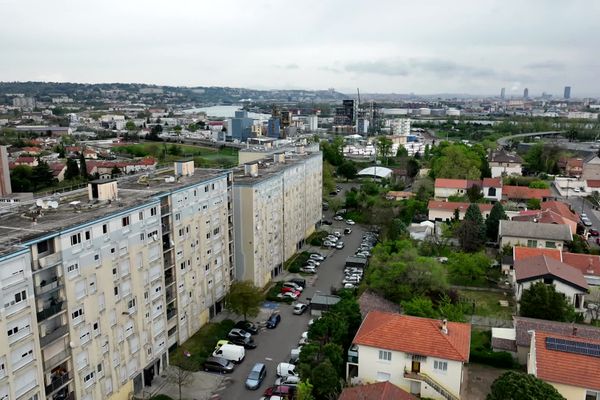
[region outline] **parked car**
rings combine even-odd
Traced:
[[[344,242],[340,241],[337,243],[336,244],[336,249],[343,249],[344,247]]]
[[[336,231],[332,234],[338,238],[340,238],[342,235],[342,233],[338,231]]]
[[[339,193],[336,191],[332,191],[328,193],[330,194],[328,195],[335,196]]]
[[[355,223],[353,220],[349,219],[347,221],[346,219],[346,224],[350,225],[354,225]]]
[[[589,229],[589,232],[591,236],[599,236],[600,234],[600,232],[598,230],[594,229]]]
[[[298,291],[297,290],[295,287],[287,286],[283,285],[281,289],[281,293],[294,292]]]
[[[261,363],[256,363],[251,370],[246,380],[245,384],[246,388],[251,390],[255,390],[259,388],[266,375],[266,368],[265,364]]]
[[[283,283],[283,287],[289,287],[293,288],[293,289],[301,292],[303,291],[303,287],[293,282],[289,281]]]
[[[296,305],[295,303],[293,310],[293,314],[297,315],[301,315],[302,314],[307,310],[308,306],[307,304],[303,303],[297,303]]]
[[[209,356],[206,360],[203,365],[204,371],[210,371],[222,373],[229,373],[233,372],[234,368],[234,363],[222,357],[217,357]]]
[[[311,274],[315,274],[316,272],[316,268],[315,270],[314,266],[304,266],[300,268],[300,271],[306,273]]]
[[[243,330],[253,335],[258,333],[258,327],[253,323],[249,321],[238,321],[234,326],[234,328],[238,328]]]
[[[229,341],[233,344],[240,346],[242,346],[246,349],[254,349],[256,348],[256,344],[252,338],[251,337],[248,337],[244,338],[229,338]]]
[[[242,329],[238,328],[232,328],[228,334],[228,337],[231,341],[231,338],[250,338],[251,334]]]
[[[289,298],[293,300],[297,300],[301,295],[301,292],[297,291],[290,291],[282,293],[281,293],[277,296],[284,299]]]
[[[586,218],[582,218],[582,221],[585,226],[589,227],[593,225],[591,221],[590,220]]]
[[[281,320],[281,316],[278,314],[272,314],[269,318],[266,323],[266,327],[269,329],[273,329],[277,327]]]
[[[294,376],[298,376],[298,375],[295,371],[295,365],[287,363],[279,363],[276,369],[277,376],[279,377]]]
[[[318,254],[314,254],[314,253],[309,255],[309,259],[311,259],[317,261],[323,261],[325,258],[322,256]]]
[[[310,265],[319,266],[320,266],[320,262],[317,261],[312,259],[308,259],[307,261],[306,259],[306,264]]]
[[[265,390],[264,395],[267,396],[278,396],[282,397],[286,399],[293,399],[296,391],[296,387],[288,385],[281,385],[277,386],[272,386]]]
[[[276,378],[275,385],[297,385],[300,381],[300,377],[292,375],[289,376],[282,377]]]
[[[245,356],[245,351],[244,347],[232,344],[224,344],[219,348],[214,350],[212,354],[213,357],[221,357],[233,362],[238,363],[242,362]]]
[[[345,236],[346,235],[353,233],[351,232],[353,231],[349,228],[345,228],[343,232]]]
[[[333,219],[337,221],[342,221],[344,218],[340,215],[335,215]]]
[[[306,287],[306,280],[301,278],[294,278],[290,280],[290,281],[295,283],[300,286],[304,288]]]
[[[327,220],[322,220],[321,224],[322,223],[324,225],[332,225],[333,223],[331,221]]]

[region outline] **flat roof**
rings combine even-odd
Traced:
[[[313,153],[304,153],[300,154],[296,153],[286,153],[284,162],[274,162],[274,160],[267,158],[244,164],[244,165],[233,168],[234,182],[234,186],[242,185],[251,185],[261,181],[266,180],[280,173],[286,169],[292,166],[314,157],[321,157],[321,152],[317,152]],[[258,176],[245,175],[245,166],[256,164],[258,165]]]
[[[164,179],[175,176],[172,167],[151,172],[117,179],[118,185],[118,199],[111,202],[105,201],[89,200],[87,187],[64,193],[59,193],[25,202],[13,203],[0,208],[0,255],[4,255],[21,249],[22,243],[73,228],[88,222],[119,213],[143,204],[164,193],[170,192],[227,174],[230,170],[204,169],[195,169],[194,176],[181,176],[172,182],[168,182]],[[41,209],[35,202],[40,199],[56,202],[58,206],[54,208]],[[102,183],[108,181],[92,181]],[[147,178],[141,179],[142,175]]]

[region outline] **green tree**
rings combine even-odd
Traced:
[[[515,400],[531,400],[535,399],[554,400],[565,400],[563,396],[551,385],[539,379],[532,375],[514,371],[509,371],[497,378],[492,384],[490,393],[487,395],[486,400],[504,400],[508,399]]]
[[[389,226],[387,234],[387,238],[390,240],[398,240],[403,236],[407,234],[408,230],[407,231],[407,226],[402,219],[398,218],[393,218]]]
[[[476,185],[472,185],[470,188],[468,188],[466,193],[470,203],[478,203],[483,197],[482,191],[480,186]]]
[[[440,299],[438,307],[440,318],[444,318],[450,321],[457,322],[466,322],[466,317],[465,317],[467,306],[465,303],[458,301],[453,303],[450,298],[447,294],[443,294]]]
[[[187,126],[187,130],[191,132],[196,132],[198,129],[198,125],[194,123],[192,123]]]
[[[116,166],[114,166],[111,170],[111,177],[115,177],[120,175],[122,172],[120,168]]]
[[[437,318],[438,314],[434,308],[433,302],[430,298],[422,296],[416,296],[409,300],[405,301],[401,303],[403,310],[405,314],[415,316],[429,318]]]
[[[486,157],[484,149],[480,146],[471,148],[461,144],[441,145],[435,148],[436,154],[432,160],[432,173],[434,178],[447,178],[479,180],[482,174],[483,161]]]
[[[182,127],[179,125],[177,125],[173,127],[173,130],[179,133],[180,132],[182,131]]]
[[[393,144],[392,140],[386,136],[379,136],[375,143],[376,150],[379,157],[382,161],[384,165],[388,165],[388,157],[390,156],[390,152]]]
[[[65,179],[68,180],[74,179],[79,177],[80,175],[79,167],[77,163],[74,159],[68,158],[66,164]]]
[[[49,166],[45,161],[39,160],[37,165],[33,168],[31,177],[33,182],[34,188],[35,190],[52,185],[54,181],[54,178],[51,170]]]
[[[254,317],[258,315],[263,298],[262,292],[249,281],[234,281],[231,285],[228,293],[225,298],[225,307],[230,311],[239,315],[243,315],[246,321],[248,316]]]
[[[536,198],[532,198],[527,200],[527,209],[534,210],[539,210],[541,207],[541,200]]]
[[[340,378],[332,364],[328,359],[326,359],[312,370],[312,381],[314,386],[313,389],[317,398],[325,399],[326,398],[336,398],[340,390]]]
[[[473,253],[466,253],[461,252],[457,253],[452,253],[448,258],[447,268],[451,283],[459,285],[476,286],[480,286],[486,284],[486,276],[487,270],[490,264],[490,260],[483,252]]]
[[[357,170],[355,163],[349,160],[345,160],[342,164],[337,167],[337,174],[345,178],[346,178],[347,181],[355,178],[358,171]]]
[[[483,245],[486,239],[486,227],[480,210],[477,204],[470,204],[465,214],[465,216],[458,229],[457,228],[457,233],[461,248],[465,251],[470,252],[478,251]]]
[[[137,128],[135,124],[132,120],[128,120],[125,125],[125,129],[128,131],[133,131],[137,130]]]
[[[180,156],[182,153],[183,152],[181,147],[175,144],[171,144],[167,150],[168,154],[176,156]]]
[[[27,165],[18,165],[12,170],[10,175],[11,181],[11,187],[14,192],[30,192],[34,190],[34,187],[32,181],[32,174],[33,172],[31,167]]]
[[[574,321],[576,317],[573,305],[568,301],[564,294],[556,291],[554,285],[548,285],[538,281],[527,289],[523,291],[520,301],[520,314],[525,317],[556,321]]]
[[[298,383],[297,390],[297,400],[315,400],[315,398],[312,393],[313,393],[313,390],[314,386],[310,383],[310,379],[308,379]]]
[[[498,237],[498,233],[499,225],[500,220],[507,220],[508,218],[505,212],[504,208],[500,202],[496,202],[492,208],[488,217],[485,222],[486,226],[486,230],[487,238],[491,241],[497,241]]]
[[[337,166],[341,165],[344,160],[342,149],[344,143],[344,139],[340,136],[335,136],[332,142],[324,141],[321,142],[321,147],[323,154],[323,159],[328,162],[333,166]]]
[[[547,189],[549,188],[549,184],[546,182],[541,180],[537,180],[529,183],[528,187],[530,188],[543,189]]]
[[[86,162],[85,158],[83,154],[84,153],[80,153],[79,158],[79,169],[81,176],[85,179],[89,178],[88,177],[88,174]]]
[[[420,169],[420,165],[418,161],[414,158],[409,158],[406,165],[406,172],[408,177],[412,179],[414,179],[417,175],[418,174]]]

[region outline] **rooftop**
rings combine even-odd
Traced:
[[[553,240],[572,241],[572,235],[569,226],[543,223],[526,222],[502,220],[500,220],[499,231],[500,236],[517,237],[523,238],[540,239]]]
[[[531,198],[542,199],[552,197],[551,189],[543,189],[531,188],[523,186],[504,186],[502,193],[503,197],[511,199],[533,199]]]
[[[388,381],[381,382],[344,388],[338,400],[412,400],[416,400],[417,398]]]
[[[514,246],[513,249],[513,257],[514,261],[522,260],[543,255],[553,258],[559,261],[562,261],[562,257],[560,249],[540,248],[527,247],[519,246]]]
[[[438,188],[466,189],[467,189],[475,185],[480,186],[482,182],[462,179],[457,179],[435,178],[435,187]]]
[[[263,159],[251,162],[245,165],[240,166],[233,168],[234,180],[234,185],[251,185],[271,178],[279,174],[287,168],[300,163],[310,158],[317,157],[321,158],[321,152],[311,153],[306,152],[304,153],[285,153],[285,162],[275,162],[272,158],[271,160]],[[257,167],[256,176],[246,174],[245,167],[255,164]],[[280,151],[275,153],[282,153]]]
[[[452,212],[457,209],[462,212],[467,210],[471,203],[463,202],[450,202],[442,201],[430,200],[428,204],[428,210],[443,210]],[[490,212],[493,207],[493,204],[476,203],[482,213],[486,212]]]
[[[523,161],[521,157],[515,154],[508,153],[503,149],[499,150],[490,152],[489,160],[490,162],[509,163],[522,163]]]
[[[363,321],[353,341],[355,344],[425,356],[438,357],[444,359],[468,362],[470,350],[471,325],[465,323],[447,322],[447,334],[442,332],[442,321],[379,311],[371,311]]]
[[[217,177],[227,173],[227,171],[208,169],[196,169],[193,176],[182,176],[168,183],[165,178],[175,176],[172,167],[144,175],[145,179],[139,176],[130,176],[118,179],[118,199],[113,202],[89,200],[87,187],[64,193],[59,193],[25,202],[8,204],[0,208],[0,255],[6,254],[19,249],[20,244],[53,233],[63,231],[90,221],[111,215],[141,204],[158,195]],[[36,204],[36,200],[45,202],[50,201],[57,203],[57,207],[41,207]]]
[[[588,285],[582,273],[578,269],[546,255],[542,255],[515,261],[514,266],[516,281],[521,282],[529,281],[549,276],[552,276],[567,284],[581,289],[587,292]]]
[[[589,325],[576,324],[564,322],[560,322],[538,319],[514,316],[513,321],[516,333],[516,342],[518,346],[522,346],[529,347],[530,341],[528,331],[534,330],[539,331],[549,332],[561,335],[571,335],[575,332],[578,337],[600,340],[600,328]]]

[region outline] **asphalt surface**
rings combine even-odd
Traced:
[[[588,201],[582,197],[570,197],[568,198],[562,198],[562,200],[568,202],[572,206],[573,210],[578,214],[585,213],[592,223],[592,226],[587,228],[589,229],[594,228],[592,229],[600,230],[600,216],[599,212],[594,210],[592,204]],[[596,242],[596,237],[591,236],[588,238],[588,242],[591,247],[597,247],[598,245]]]
[[[235,368],[234,372],[229,376],[232,380],[232,384],[220,393],[223,400],[259,399],[270,385],[273,385],[276,378],[276,368],[279,362],[287,362],[290,358],[291,349],[298,347],[298,342],[303,332],[308,330],[308,323],[311,318],[309,310],[300,316],[294,315],[292,311],[293,306],[278,302],[278,311],[282,318],[276,329],[269,330],[265,329],[253,336],[257,345],[256,349],[246,351],[245,360]],[[343,232],[343,228],[352,228],[352,233],[341,238],[345,245],[344,249],[336,250],[319,249],[320,254],[329,254],[317,269],[316,280],[306,276],[307,286],[298,301],[307,302],[307,298],[312,298],[316,292],[329,293],[332,286],[340,288],[343,277],[343,271],[346,257],[353,255],[360,244],[363,233],[365,229],[358,225],[349,226],[342,221],[334,221],[333,226],[325,226],[326,230]],[[260,362],[267,365],[267,375],[258,390],[252,391],[245,388],[244,382],[254,364]],[[332,213],[329,211],[325,213],[328,220],[332,220]],[[312,280],[312,285],[307,284]]]

